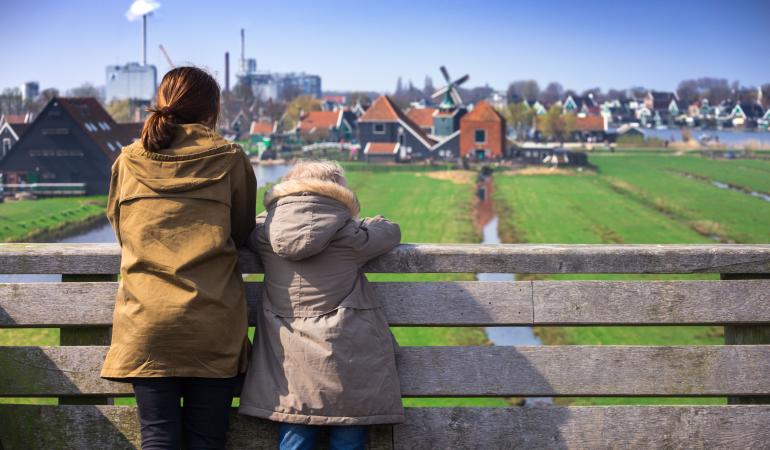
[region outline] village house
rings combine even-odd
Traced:
[[[1,161],[4,157],[16,143],[27,128],[29,124],[24,117],[10,116],[4,116],[0,116],[0,159]],[[24,121],[17,121],[20,119]]]
[[[422,128],[406,115],[400,109],[388,96],[384,95],[377,98],[358,121],[358,140],[363,149],[360,155],[361,159],[371,162],[404,162],[432,157],[431,149],[437,143],[425,133]]]
[[[596,115],[600,113],[600,109],[594,100],[592,94],[587,96],[574,96],[570,95],[563,101],[562,108],[563,114],[567,114],[569,113],[582,116],[592,115]]]
[[[310,142],[350,142],[354,136],[354,126],[351,122],[353,114],[346,116],[342,109],[333,111],[311,111],[302,115],[296,127],[295,131],[303,141]]]
[[[604,116],[598,116],[592,115],[583,117],[579,116],[575,117],[574,126],[572,137],[574,141],[581,142],[602,142],[608,139],[608,127],[607,118]]]
[[[759,120],[761,120],[764,114],[764,111],[760,103],[755,102],[741,102],[735,104],[730,113],[731,121],[732,125],[736,127],[747,127],[752,128],[757,126]]]
[[[343,109],[346,103],[347,98],[343,95],[325,95],[321,97],[321,106],[324,111],[334,111]]]
[[[249,136],[251,145],[256,146],[260,154],[265,150],[271,147],[273,135],[276,133],[277,127],[277,122],[266,119],[256,120],[252,121],[249,131]]]
[[[494,160],[502,158],[505,154],[506,144],[506,119],[486,101],[477,102],[473,109],[460,119],[460,157],[479,161],[492,159]]]
[[[137,137],[135,125],[121,126],[115,122],[95,98],[52,98],[20,137],[17,142],[0,162],[0,171],[3,175],[4,183],[85,183],[86,195],[103,195],[108,192],[111,166],[123,147],[131,143]]]
[[[412,107],[407,112],[407,116],[424,131],[427,135],[434,135],[434,115],[439,111],[435,108],[427,107],[416,108]]]
[[[678,96],[675,92],[651,91],[646,94],[643,104],[643,107],[638,110],[638,118],[642,121],[643,125],[649,124],[651,118],[657,127],[665,124],[672,125],[675,119],[680,115],[679,100]]]

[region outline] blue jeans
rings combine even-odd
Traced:
[[[321,426],[281,423],[279,427],[279,450],[312,450],[316,448],[318,439],[321,431],[325,428],[329,430],[329,450],[364,450],[366,445],[368,430],[368,426]]]

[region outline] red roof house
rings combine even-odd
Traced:
[[[462,117],[460,121],[460,156],[477,160],[496,159],[504,156],[506,123],[505,118],[486,101],[476,103],[474,109]]]

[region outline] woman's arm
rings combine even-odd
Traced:
[[[119,169],[120,157],[118,157],[112,166],[111,171],[111,176],[107,204],[106,215],[113,228],[118,243],[122,246],[119,226],[120,214],[120,190]]]
[[[235,164],[231,175],[233,188],[231,202],[231,235],[236,246],[240,247],[244,245],[255,225],[256,205],[256,178],[250,162],[244,153],[241,151],[239,156],[240,160]]]

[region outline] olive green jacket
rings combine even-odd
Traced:
[[[367,261],[392,249],[400,242],[399,226],[380,217],[358,220],[358,203],[352,192],[336,183],[296,178],[277,185],[265,196],[267,214],[258,216],[258,223],[247,245],[259,254],[266,270],[261,306],[256,308],[257,326],[251,360],[241,396],[240,413],[282,422],[322,425],[383,424],[403,421],[404,416],[395,359],[396,347],[382,307],[375,297],[361,268]]]
[[[239,270],[237,248],[243,245],[254,226],[256,194],[256,180],[249,160],[238,145],[229,143],[212,130],[200,124],[177,125],[176,136],[169,148],[156,152],[145,151],[139,141],[126,147],[113,165],[107,214],[122,249],[120,280],[114,312],[112,343],[100,374],[106,378],[155,377],[175,376],[225,378],[245,371],[248,357],[247,312],[242,276]]]

